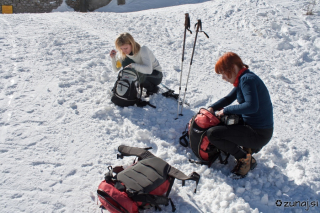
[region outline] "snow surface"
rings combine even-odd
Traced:
[[[177,207],[177,212],[309,212],[319,212],[320,191],[319,164],[320,101],[319,97],[320,65],[320,7],[316,5],[313,16],[305,16],[307,0],[278,1],[274,0],[210,0],[164,0],[160,1],[142,0],[127,0],[127,5],[117,6],[115,1],[93,13],[62,12],[70,9],[65,5],[53,13],[41,14],[0,14],[0,199],[0,212],[100,212],[97,203],[96,191],[109,165],[130,165],[134,158],[116,159],[117,147],[122,144],[140,147],[153,147],[152,152],[187,174],[196,171],[201,175],[197,193],[193,195],[194,183],[187,182],[185,187],[181,187],[181,181],[176,181],[170,194]],[[261,77],[269,89],[274,107],[275,129],[273,139],[255,157],[259,165],[242,180],[231,180],[228,176],[234,165],[232,158],[225,167],[217,162],[210,168],[189,163],[188,158],[195,158],[191,150],[179,145],[178,140],[188,121],[201,107],[205,107],[227,94],[233,87],[213,72],[215,63],[225,51],[233,51],[239,54],[255,73]],[[157,108],[118,107],[110,102],[111,91],[117,75],[111,71],[109,51],[114,48],[114,40],[119,33],[130,32],[140,44],[147,45],[156,55],[164,70],[164,84],[178,91],[180,73],[175,68],[180,67],[184,25],[184,15],[187,11],[190,15],[192,27],[201,18],[203,30],[211,37],[207,39],[203,33],[199,34],[190,76],[186,97],[191,106],[183,108],[183,115],[176,120],[177,104],[174,100],[165,98],[160,94],[152,96],[150,100]],[[183,73],[183,92],[190,61],[195,33],[187,35],[186,52]],[[276,206],[277,199],[283,202],[280,207]],[[284,207],[285,202],[290,202],[291,207]],[[171,212],[169,205],[163,212]],[[144,212],[154,212],[153,208]]]

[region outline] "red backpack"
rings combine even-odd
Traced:
[[[194,116],[192,118],[187,125],[186,129],[183,134],[180,138],[180,143],[182,146],[187,147],[190,145],[190,147],[194,153],[201,161],[195,161],[190,159],[189,161],[193,163],[197,163],[203,165],[208,165],[209,168],[213,162],[219,158],[221,164],[227,164],[230,154],[224,152],[211,144],[210,144],[209,140],[206,135],[206,133],[209,128],[220,124],[220,120],[216,116],[206,109],[201,108],[198,113]],[[226,156],[224,160],[222,158],[222,152]]]
[[[200,175],[195,172],[188,176],[187,176],[179,170],[171,166],[163,160],[155,156],[146,149],[120,145],[118,151],[122,154],[117,156],[119,158],[123,158],[123,156],[138,156],[138,161],[128,168],[124,170],[122,166],[118,166],[113,168],[110,166],[108,167],[109,171],[105,175],[105,179],[100,184],[97,191],[98,197],[102,205],[100,207],[107,210],[112,213],[137,213],[141,210],[153,207],[157,209],[161,210],[160,205],[164,205],[167,206],[170,202],[173,212],[175,211],[175,207],[171,199],[168,198],[173,184],[176,178],[182,180],[182,185],[184,185],[185,180],[191,180],[196,181],[196,187],[200,179]]]

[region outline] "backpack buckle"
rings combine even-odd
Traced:
[[[105,174],[105,181],[108,182],[112,181],[113,177],[114,179],[112,166],[108,166],[108,170],[110,170],[106,173]]]

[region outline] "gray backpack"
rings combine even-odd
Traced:
[[[175,211],[175,207],[171,199],[168,197],[175,179],[182,180],[182,185],[184,185],[185,180],[191,180],[196,181],[196,187],[200,179],[200,175],[195,172],[188,176],[183,173],[179,170],[171,166],[163,160],[153,155],[148,149],[125,146],[121,145],[117,150],[122,154],[118,154],[118,158],[123,158],[123,156],[134,156],[138,157],[138,161],[134,163],[131,167],[125,169],[121,166],[114,167],[108,166],[109,171],[105,175],[105,180],[102,181],[97,190],[98,196],[101,203],[101,207],[111,212],[122,212],[133,213],[143,209],[147,209],[151,207],[161,210],[160,205],[168,205],[170,201],[172,207],[172,211]]]

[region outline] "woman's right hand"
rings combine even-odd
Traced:
[[[208,110],[210,112],[213,114],[214,114],[214,109],[211,107],[209,107]]]
[[[116,53],[116,49],[115,51],[114,49],[110,51],[110,57],[113,58],[114,58],[117,52]]]

